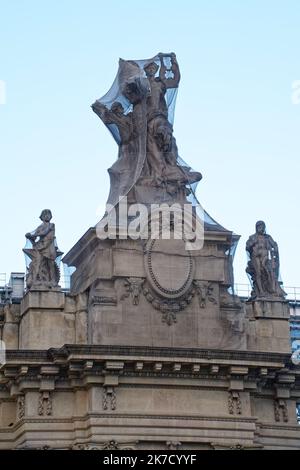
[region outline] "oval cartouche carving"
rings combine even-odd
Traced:
[[[166,240],[156,239],[150,241],[146,252],[145,261],[147,276],[149,282],[152,288],[163,297],[173,298],[182,297],[189,288],[193,278],[194,264],[190,252],[185,249],[185,244],[184,240]]]

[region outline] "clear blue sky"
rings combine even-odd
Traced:
[[[90,104],[109,89],[117,71],[119,57],[126,59],[138,59],[150,57],[161,51],[176,52],[182,74],[175,117],[175,134],[181,156],[193,167],[203,173],[203,179],[198,188],[198,198],[207,211],[223,225],[242,236],[235,260],[236,282],[248,282],[245,273],[246,257],[244,249],[246,240],[253,231],[256,220],[265,219],[270,234],[280,245],[282,277],[286,285],[300,285],[299,210],[300,140],[300,106],[292,103],[292,83],[300,78],[300,0],[273,1],[265,0],[228,1],[171,0],[144,2],[134,0],[120,1],[81,0],[43,1],[0,0],[0,80],[6,81],[7,103],[0,106],[1,204],[1,234],[0,272],[21,271],[25,269],[22,248],[25,243],[24,234],[38,226],[41,209],[50,207],[53,213],[59,247],[66,253],[86,230],[97,222],[107,199],[109,182],[106,170],[117,157],[117,146],[102,123],[90,109]]]

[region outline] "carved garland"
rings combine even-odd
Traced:
[[[170,300],[162,299],[155,295],[153,293],[150,289],[146,287],[143,291],[143,293],[146,298],[152,305],[156,310],[160,310],[163,313],[162,318],[162,322],[167,323],[167,325],[171,325],[177,321],[176,313],[180,311],[185,309],[191,302],[195,293],[193,288],[183,297],[179,299],[175,300]]]
[[[131,277],[124,280],[124,285],[126,290],[121,299],[128,298],[131,293],[132,304],[136,306],[139,304],[140,296],[141,291],[154,308],[163,312],[162,321],[168,325],[171,325],[177,322],[176,313],[186,308],[191,302],[195,294],[198,295],[200,308],[205,308],[207,300],[214,304],[218,304],[213,294],[214,286],[209,282],[194,280],[190,289],[182,296],[176,299],[171,299],[159,297],[159,295],[154,293],[152,289],[147,285],[143,288],[145,282],[145,278]],[[171,291],[162,287],[154,276],[152,268],[148,270],[153,274],[152,280],[160,290],[165,292],[166,294],[175,293],[182,291],[190,281],[187,279],[184,285],[179,289]],[[192,266],[192,260],[190,260],[190,266]]]
[[[213,303],[213,304],[217,304],[217,302],[213,295],[213,288],[212,284],[195,280],[192,287],[190,289],[185,295],[180,298],[175,300],[167,299],[163,299],[154,294],[152,290],[146,286],[143,290],[143,293],[146,298],[152,305],[155,309],[163,312],[162,321],[170,325],[177,322],[176,313],[180,311],[185,309],[191,302],[196,293],[199,298],[199,304],[200,308],[206,308],[206,300]]]
[[[93,444],[85,443],[87,444],[80,444],[78,443],[70,447],[70,450],[135,450],[137,442],[131,443],[120,443],[113,439],[111,440],[103,443]]]

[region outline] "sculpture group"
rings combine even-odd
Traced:
[[[160,54],[152,59],[141,61],[121,61],[117,78],[109,92],[92,106],[102,122],[90,111],[98,125],[109,129],[118,144],[118,159],[109,170],[111,182],[110,203],[101,221],[110,219],[111,225],[103,223],[103,239],[98,224],[78,236],[74,218],[69,217],[73,233],[77,240],[62,260],[56,241],[58,215],[44,208],[34,230],[26,235],[26,293],[23,292],[24,273],[12,273],[10,283],[0,290],[0,336],[3,352],[0,356],[0,448],[21,449],[110,450],[111,459],[114,450],[150,451],[157,455],[169,450],[192,453],[202,450],[251,449],[300,449],[300,436],[295,414],[296,405],[300,400],[300,373],[291,351],[290,318],[296,327],[297,303],[286,301],[279,277],[279,252],[277,244],[267,232],[265,222],[259,221],[247,243],[248,262],[247,271],[253,288],[248,300],[234,294],[233,259],[239,236],[221,225],[198,207],[193,193],[201,175],[193,171],[179,157],[173,130],[173,112],[180,74],[175,54]],[[100,159],[96,173],[101,186],[104,178]],[[220,198],[228,184],[224,177],[224,186],[214,188]],[[48,198],[49,191],[41,191],[38,198],[40,202]],[[59,286],[59,266],[67,276]],[[190,108],[187,103],[184,117],[190,125]],[[198,238],[197,217],[202,224]],[[97,150],[101,156],[101,141]]]
[[[156,57],[147,61],[127,61],[120,59],[118,75],[111,89],[105,96],[94,103],[92,108],[110,130],[119,146],[118,159],[109,170],[111,182],[111,189],[108,203],[115,205],[120,197],[127,195],[135,186],[150,187],[154,190],[163,190],[175,198],[180,194],[188,195],[192,184],[201,180],[201,174],[193,171],[180,160],[172,125],[176,94],[180,79],[179,67],[174,53],[166,54],[159,53]]]
[[[183,196],[183,200],[193,191],[191,186],[202,178],[201,174],[193,171],[180,159],[173,131],[173,117],[177,90],[180,80],[180,72],[175,53],[164,54],[160,53],[150,60],[120,60],[118,73],[114,83],[108,93],[92,105],[92,109],[102,120],[114,137],[119,147],[118,158],[109,170],[111,184],[108,202],[115,206],[122,197],[134,194],[133,199],[137,203],[138,186],[143,191],[148,188],[148,197],[155,196],[156,202],[161,196],[162,202],[168,194],[174,201]],[[270,235],[266,235],[266,227],[264,221],[258,221],[256,225],[256,233],[249,238],[246,245],[249,261],[246,271],[250,277],[253,289],[250,299],[284,298],[285,294],[280,285],[279,278],[279,258],[278,247]],[[32,246],[23,250],[31,259],[27,275],[27,288],[40,287],[52,288],[57,286],[59,281],[59,269],[57,260],[62,253],[58,250],[55,239],[55,225],[50,222],[52,217],[51,210],[45,209],[40,216],[42,223],[34,232],[26,234],[26,238],[31,242]]]
[[[264,221],[258,221],[256,224],[256,233],[250,236],[246,244],[246,250],[249,256],[249,260],[246,271],[250,277],[253,289],[251,296],[251,300],[263,300],[275,298],[284,298],[286,294],[280,286],[279,277],[279,255],[278,246],[271,236],[266,233],[266,226]],[[57,261],[62,254],[57,247],[55,233],[55,225],[50,222],[52,218],[52,212],[48,209],[44,209],[40,216],[42,224],[38,226],[36,230],[25,235],[26,239],[30,241],[31,247],[22,249],[25,253],[29,257],[31,261],[28,267],[26,279],[27,289],[43,287],[44,288],[53,288],[58,286],[60,275],[59,265]]]

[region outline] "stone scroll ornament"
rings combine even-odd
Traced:
[[[23,251],[29,258],[30,262],[27,268],[26,284],[27,289],[36,288],[54,288],[58,286],[60,275],[59,265],[58,262],[63,253],[57,247],[55,235],[55,224],[51,223],[52,215],[50,209],[46,209],[41,212],[40,218],[43,222],[34,231],[26,234],[25,236],[28,241],[29,247],[24,248]]]
[[[180,78],[180,73],[178,63],[174,53],[160,54],[148,60],[126,60],[120,59],[118,74],[109,92],[92,105],[92,109],[102,120],[113,136],[119,147],[118,159],[108,171],[110,176],[110,194],[107,202],[114,207],[123,196],[127,196],[134,202],[142,202],[146,194],[157,199],[164,197],[184,200],[192,191],[191,187],[203,178],[200,173],[192,171],[179,156],[175,138],[173,134],[173,120],[176,96]]]
[[[278,246],[271,236],[266,233],[266,224],[262,221],[258,221],[256,224],[256,233],[249,237],[246,246],[246,250],[249,256],[249,261],[246,270],[250,277],[253,289],[251,295],[251,299],[255,300],[278,299],[283,300],[286,294],[280,286],[279,277],[279,255]]]

